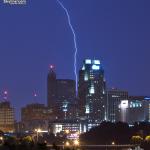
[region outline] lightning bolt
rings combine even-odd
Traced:
[[[69,13],[67,9],[63,4],[63,3],[58,0],[57,1],[61,7],[62,7],[66,14],[68,20],[68,24],[72,32],[73,36],[74,46],[75,50],[74,55],[74,72],[76,84],[76,95],[77,97],[78,89],[78,84],[77,69],[77,56],[78,50],[77,46],[76,37],[75,31],[72,25]]]

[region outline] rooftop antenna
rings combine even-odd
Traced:
[[[8,91],[6,90],[4,91],[3,92],[3,100],[6,101],[8,100]]]
[[[37,102],[37,96],[38,98],[37,92],[34,91],[33,95],[33,99],[36,104]]]

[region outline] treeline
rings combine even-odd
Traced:
[[[150,134],[150,123],[146,122],[135,123],[133,126],[129,126],[127,123],[119,122],[114,123],[108,122],[102,122],[101,125],[91,129],[90,131],[80,135],[80,141],[84,144],[141,144],[141,146],[144,142],[145,144],[150,143],[150,138],[148,138]]]

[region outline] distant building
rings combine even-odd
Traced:
[[[107,90],[106,98],[107,104],[107,120],[113,122],[119,121],[118,112],[118,107],[121,102],[121,100],[128,100],[128,92],[126,91],[121,90],[113,88],[114,89]]]
[[[100,64],[100,60],[97,60],[85,59],[83,63],[83,67],[82,68],[79,72],[79,90],[78,88],[79,96],[79,104],[80,116],[84,116],[84,115],[88,118],[89,122],[100,122],[104,120],[105,120],[106,108],[105,93],[106,88],[104,76],[104,70],[101,63]]]
[[[37,103],[33,104],[29,104],[21,109],[21,125],[23,126],[24,130],[32,131],[39,128],[42,130],[47,130],[48,128],[48,124],[49,120],[55,119],[54,118],[53,114],[52,116],[52,111],[47,107],[44,106],[44,104],[40,104]]]
[[[130,95],[129,100],[122,100],[119,107],[120,111],[120,121],[127,122],[131,124],[135,122],[146,121],[150,121],[150,98],[142,96],[131,96]]]
[[[54,121],[49,123],[49,132],[50,132],[56,135],[58,133],[62,133],[60,132],[66,133],[66,131],[68,135],[66,136],[69,136],[70,139],[74,137],[75,138],[80,135],[78,134],[81,133],[88,131],[88,124],[85,122],[83,122],[75,120],[56,120]]]
[[[25,130],[24,124],[20,121],[21,122],[17,122],[16,120],[15,125],[15,132],[18,133],[23,133]]]
[[[47,103],[48,107],[52,109],[52,111],[55,107],[55,104],[57,100],[57,84],[56,73],[54,71],[54,67],[52,66],[50,66],[50,68],[47,78]]]
[[[75,109],[76,102],[75,99],[75,81],[70,79],[57,79],[56,77],[56,73],[54,72],[54,68],[55,67],[51,66],[48,74],[47,81],[47,101],[48,107],[52,109],[53,112],[57,119],[63,118],[64,119],[68,119],[74,117],[75,117],[73,110]]]
[[[4,102],[0,102],[0,130],[2,130],[4,132],[14,132],[14,126],[15,120],[14,109],[11,105],[9,101],[2,101]]]

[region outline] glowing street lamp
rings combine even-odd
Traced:
[[[66,146],[70,146],[70,142],[69,144],[68,140],[65,144]]]
[[[75,140],[74,143],[75,146],[79,146],[79,141],[77,140]]]
[[[41,129],[39,128],[37,129],[35,129],[37,140],[38,143],[38,138],[39,134],[41,131]]]
[[[112,145],[115,145],[115,142],[113,140]]]
[[[2,135],[0,138],[1,142],[3,139]]]
[[[70,131],[69,130],[65,130],[65,133],[68,134],[69,134]]]

